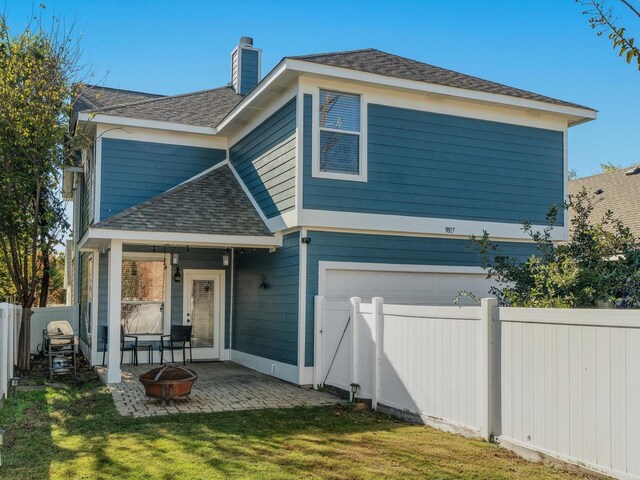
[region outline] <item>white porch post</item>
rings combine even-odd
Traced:
[[[107,383],[119,383],[121,380],[120,357],[121,313],[121,291],[122,259],[122,240],[111,240],[111,246],[109,254],[108,287],[108,354]]]

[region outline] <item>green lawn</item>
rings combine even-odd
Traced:
[[[107,391],[93,379],[81,386],[70,386],[66,389],[19,393],[9,398],[0,414],[0,423],[6,430],[0,479],[143,479],[275,478],[417,478],[566,479],[579,477],[553,467],[527,463],[495,445],[466,439],[425,427],[408,425],[387,417],[343,407],[253,411],[215,414],[184,414],[146,419],[123,418],[117,414]]]

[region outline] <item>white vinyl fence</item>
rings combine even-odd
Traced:
[[[14,368],[17,353],[15,349],[17,342],[17,328],[20,322],[22,307],[7,303],[0,303],[0,401],[7,396],[9,381],[14,375]]]
[[[332,386],[349,391],[352,383],[358,385],[357,397],[372,400],[373,407],[385,410],[450,431],[496,440],[510,448],[520,447],[583,465],[620,478],[640,479],[640,315],[639,311],[498,308],[495,299],[484,299],[480,307],[433,307],[384,304],[382,298],[374,298],[371,304],[362,304],[358,298],[352,298],[349,313],[321,297],[316,297],[316,384]]]

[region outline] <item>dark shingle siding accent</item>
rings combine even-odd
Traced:
[[[351,51],[291,57],[294,59],[326,65],[345,68],[375,74],[451,87],[509,96],[569,107],[588,108],[583,106],[512,87],[427,64],[414,60],[373,49],[364,49]]]
[[[94,226],[94,228],[141,231],[263,236],[267,236],[271,234],[230,170],[228,166],[222,166],[147,201],[126,210]]]

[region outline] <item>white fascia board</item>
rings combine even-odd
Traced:
[[[97,228],[90,227],[86,236],[89,239],[102,239],[119,240],[125,243],[138,243],[154,245],[164,245],[162,244],[197,246],[224,246],[265,248],[278,247],[282,246],[282,235],[268,236],[250,236],[215,234],[206,234],[171,232],[146,232]]]
[[[227,125],[232,122],[235,117],[257,97],[267,90],[279,76],[285,72],[286,68],[285,61],[283,60],[263,79],[259,82],[257,86],[242,99],[236,107],[234,107],[216,127],[217,132],[221,132]]]
[[[395,233],[414,234],[424,234],[447,238],[467,238],[471,235],[482,235],[486,230],[492,238],[510,240],[531,241],[530,237],[522,230],[522,226],[518,224],[495,222],[437,218],[374,214],[303,209],[301,213],[301,225],[311,229],[315,227],[330,228],[347,230],[382,231],[391,236]],[[567,237],[567,229],[563,226],[558,226],[553,229],[551,236],[551,241],[565,241]],[[532,225],[533,230],[542,230],[545,226],[539,225]]]
[[[78,114],[78,122],[99,123],[114,125],[137,127],[173,131],[213,135],[217,134],[217,129],[212,127],[195,126],[177,123],[152,120],[140,119],[109,115],[99,113],[97,114],[82,112]]]
[[[580,117],[580,122],[596,119],[597,112],[593,110],[554,104],[504,95],[484,92],[440,85],[412,80],[403,79],[338,67],[324,65],[292,59],[285,59],[285,69],[311,74],[327,76],[367,83],[423,92],[462,98],[469,100],[491,103],[558,114],[573,117]]]

